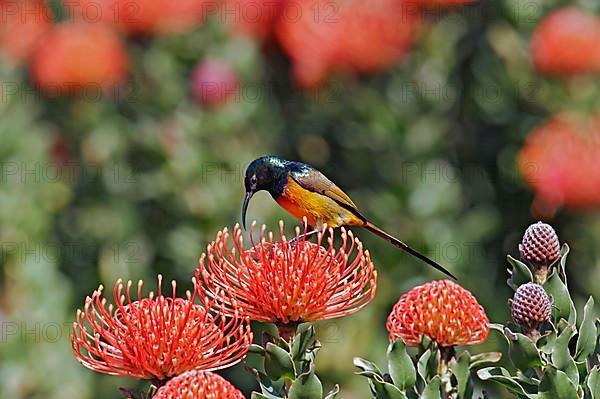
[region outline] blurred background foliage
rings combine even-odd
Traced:
[[[405,1],[400,12],[387,1],[297,1],[300,10],[321,10],[315,21],[284,19],[275,11],[250,23],[238,13],[252,1],[83,1],[70,8],[63,2],[2,0],[0,136],[0,323],[0,398],[113,398],[118,387],[136,382],[92,373],[74,362],[69,344],[70,325],[84,300],[100,283],[111,288],[117,278],[145,280],[152,287],[158,272],[186,287],[200,254],[219,229],[239,222],[244,169],[252,159],[268,153],[313,164],[338,183],[375,222],[447,266],[485,307],[492,321],[508,321],[505,254],[517,255],[517,245],[526,226],[540,218],[550,222],[573,250],[568,274],[578,306],[588,293],[599,296],[600,259],[596,244],[600,238],[597,197],[580,206],[546,201],[532,192],[522,178],[560,174],[586,181],[600,173],[588,164],[578,164],[577,148],[569,170],[539,169],[537,161],[518,165],[516,159],[530,132],[557,112],[575,111],[586,118],[600,109],[600,83],[597,73],[543,74],[532,65],[529,38],[549,12],[574,2],[554,0],[484,0],[463,6],[442,0],[423,0],[416,6]],[[387,342],[384,319],[399,296],[415,285],[443,277],[376,238],[358,231],[372,254],[380,275],[378,295],[371,306],[357,314],[318,326],[324,346],[316,368],[328,387],[340,382],[342,398],[365,398],[367,385],[353,374],[352,356],[362,356],[383,363]],[[279,218],[294,226],[295,222],[265,194],[257,194],[248,216],[275,229]],[[239,365],[223,373],[247,394],[255,387],[251,376]],[[595,29],[578,36],[595,38],[596,42],[572,45],[589,55],[596,54],[600,71],[600,21]],[[577,5],[591,15],[599,12],[598,2],[581,0]],[[81,18],[83,7],[90,2],[103,18]],[[484,350],[498,349],[503,342],[492,334]],[[600,154],[593,145],[586,150],[593,159]],[[491,386],[487,397],[502,397]],[[279,7],[293,0],[271,2]],[[324,22],[332,11],[333,24]],[[566,26],[580,26],[574,18]],[[78,85],[68,91],[65,82]],[[133,9],[133,20],[124,18]]]

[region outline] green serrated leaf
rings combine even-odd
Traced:
[[[485,365],[490,365],[496,363],[501,360],[502,356],[502,352],[485,352],[487,353],[482,353],[475,355],[470,356],[470,362],[469,369],[476,369],[480,368]]]
[[[323,399],[333,399],[336,397],[340,390],[339,385],[336,384],[332,390],[331,390],[327,393]]]
[[[512,270],[508,270],[511,275],[510,279],[508,281],[509,286],[515,290],[522,284],[528,283],[533,281],[533,277],[530,269],[522,262],[509,255],[507,257],[508,262],[512,265]]]
[[[468,351],[464,351],[456,360],[457,361],[451,365],[451,370],[457,381],[457,391],[459,399],[470,399],[472,396],[472,388],[470,382],[470,369],[471,357]]]
[[[597,331],[594,318],[594,301],[591,295],[584,308],[583,320],[579,329],[579,334],[576,347],[575,358],[578,361],[584,361],[589,355],[593,353],[597,343]]]
[[[565,283],[561,280],[559,270],[554,270],[543,286],[547,293],[552,296],[553,300],[554,300],[552,310],[552,319],[555,323],[562,318],[566,320],[571,324],[576,323],[576,310],[567,287]]]
[[[579,399],[577,387],[565,373],[552,366],[547,366],[539,387],[538,399]]]
[[[276,381],[282,378],[287,378],[293,380],[295,376],[295,369],[293,361],[289,353],[282,348],[272,343],[267,343],[265,350],[264,370],[267,375],[271,380]]]
[[[420,399],[441,399],[441,390],[440,392],[441,381],[440,376],[434,376],[431,380],[427,385],[421,394]]]
[[[568,325],[557,338],[554,347],[554,349],[551,356],[553,364],[557,369],[565,373],[575,385],[579,385],[579,373],[576,364],[569,351],[569,342],[575,334],[575,330],[574,326]]]
[[[600,366],[596,365],[590,371],[587,378],[586,384],[589,390],[592,399],[600,399]]]
[[[504,332],[509,342],[509,355],[512,362],[518,369],[525,371],[532,368],[542,366],[542,360],[539,352],[533,341],[528,337],[519,333],[513,333],[506,327]]]
[[[391,377],[395,385],[402,390],[411,389],[415,384],[417,379],[416,370],[412,360],[408,354],[404,343],[401,339],[389,344],[387,353],[388,361],[388,369]]]
[[[501,367],[489,367],[477,371],[477,375],[481,380],[486,381],[491,381],[501,385],[514,392],[520,395],[527,397],[531,397],[525,390],[521,384],[517,380],[513,378],[507,370]]]

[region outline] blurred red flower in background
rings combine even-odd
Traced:
[[[519,170],[524,180],[534,191],[538,200],[547,206],[555,208],[562,206],[587,208],[600,206],[600,173],[598,169],[598,154],[600,154],[600,117],[581,118],[571,114],[561,113],[553,116],[550,120],[533,130],[529,135],[518,157]]]
[[[411,3],[419,6],[431,8],[429,7],[438,7],[443,8],[456,7],[460,6],[475,3],[479,0],[406,0],[407,3]]]
[[[600,18],[575,6],[568,6],[555,11],[549,15],[538,25],[531,38],[531,50],[533,64],[538,71],[549,74],[563,74],[596,73],[600,72]]]
[[[403,58],[413,43],[421,25],[421,14],[416,6],[401,0],[353,0],[349,1],[309,0],[299,0],[294,2],[299,10],[297,20],[285,15],[280,18],[276,28],[277,37],[285,51],[292,58],[295,78],[301,86],[309,87],[322,81],[330,72],[339,70],[351,72],[366,73],[378,72],[386,69]]]
[[[229,64],[225,60],[214,58],[210,58],[202,61],[197,65],[192,74],[191,83],[191,92],[196,101],[209,106],[217,106],[225,104],[235,98],[238,91],[238,79],[236,74]]]
[[[210,372],[205,372],[197,370],[192,370],[175,377],[169,381],[156,392],[152,399],[245,399],[242,393],[229,382],[225,379],[217,374]]]
[[[295,2],[289,2],[285,0],[224,0],[222,7],[218,12],[219,18],[235,32],[246,34],[256,39],[263,40],[271,36],[276,22],[281,16],[283,11],[289,10],[291,15],[296,12]]]
[[[225,229],[218,233],[216,240],[207,247],[206,253],[201,256],[197,276],[199,284],[201,277],[205,289],[213,297],[223,290],[229,292],[246,314],[253,320],[283,324],[327,319],[349,315],[368,305],[375,295],[377,274],[371,261],[369,252],[364,250],[361,242],[349,231],[341,229],[341,244],[337,249],[334,245],[334,233],[331,228],[328,234],[320,232],[316,243],[306,241],[296,229],[296,241],[289,242],[283,232],[283,222],[280,222],[280,238],[275,241],[272,232],[265,236],[265,225],[261,230],[259,242],[252,242],[250,249],[245,249],[240,225],[236,225],[233,231],[233,247],[228,246],[229,231]],[[249,232],[252,238],[254,222]],[[325,239],[327,247],[320,246]]]
[[[395,305],[387,320],[387,328],[392,342],[400,338],[409,346],[420,345],[423,334],[444,347],[474,344],[484,342],[487,338],[489,331],[489,320],[483,308],[469,291],[449,280],[439,280],[415,287],[401,297]]]
[[[128,71],[128,61],[126,51],[118,35],[107,27],[101,24],[67,23],[58,25],[47,36],[43,47],[39,48],[34,55],[31,66],[31,76],[34,83],[42,93],[59,92],[59,94],[80,93],[91,87],[105,89],[125,79]]]
[[[75,20],[91,23],[102,22],[116,26],[131,35],[144,35],[165,34],[185,32],[201,24],[204,18],[205,5],[209,0],[154,0],[150,1],[138,0],[76,0],[70,6]]]
[[[111,304],[107,306],[107,300],[102,298],[103,286],[99,287],[85,302],[85,309],[77,311],[77,321],[73,324],[72,345],[77,360],[87,368],[104,374],[127,376],[156,381],[162,381],[193,369],[208,371],[228,367],[240,361],[246,354],[252,341],[252,335],[247,319],[240,314],[233,300],[227,302],[230,307],[228,318],[217,312],[223,304],[221,297],[226,294],[215,291],[213,300],[201,296],[195,288],[193,293],[187,292],[186,299],[176,297],[176,283],[172,281],[172,297],[165,297],[162,293],[162,276],[158,275],[158,294],[151,292],[146,298],[142,298],[142,280],[138,284],[137,300],[133,301],[130,295],[131,281],[127,283],[125,291],[123,282],[119,279],[115,285],[113,295],[116,307]],[[194,302],[199,298],[200,304]]]
[[[2,11],[2,22],[0,25],[0,51],[6,54],[16,62],[22,62],[27,61],[53,27],[53,18],[52,9],[42,0],[0,0],[0,8]]]

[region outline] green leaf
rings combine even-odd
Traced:
[[[470,385],[470,369],[469,369],[471,357],[469,352],[465,351],[455,360],[457,361],[451,365],[451,370],[457,381],[457,389],[458,395],[460,399],[470,399],[472,396],[472,388]]]
[[[437,373],[438,363],[438,350],[431,348],[427,349],[419,359],[417,363],[417,370],[423,381],[427,382]]]
[[[542,353],[551,354],[554,348],[555,343],[557,336],[556,332],[553,328],[553,330],[540,337],[537,341],[536,344]]]
[[[249,353],[252,353],[264,356],[265,352],[264,348],[262,346],[255,344],[251,344],[250,348],[249,349]]]
[[[398,388],[392,384],[374,379],[375,380],[370,380],[370,385],[375,394],[377,399],[407,399],[406,394]]]
[[[441,399],[441,395],[440,388],[441,383],[440,376],[436,375],[427,385],[421,394],[420,399]]]
[[[510,279],[508,281],[508,285],[515,290],[522,284],[528,283],[533,281],[533,277],[530,269],[522,262],[509,255],[507,257],[508,262],[512,265],[512,270],[508,270],[511,275]]]
[[[501,367],[489,367],[477,371],[477,375],[481,380],[486,381],[491,381],[501,385],[514,392],[518,394],[522,395],[526,397],[531,397],[525,390],[521,384],[513,378],[507,370]]]
[[[490,365],[496,363],[501,360],[502,356],[502,352],[487,352],[474,355],[470,356],[470,363],[469,368],[472,369],[480,368],[485,365]]]
[[[571,339],[575,334],[575,330],[574,326],[568,325],[561,333],[556,340],[552,354],[552,361],[554,366],[559,370],[565,373],[575,385],[579,385],[579,373],[574,360],[571,356],[569,349],[569,343]]]
[[[294,381],[290,387],[288,398],[291,399],[321,399],[323,395],[323,388],[321,382],[314,372],[314,366],[311,365],[311,369],[309,372],[302,374]]]
[[[542,366],[542,360],[538,350],[533,341],[528,337],[519,333],[513,333],[506,327],[504,332],[509,341],[509,355],[514,365],[520,370],[525,371],[531,368]]]
[[[314,327],[309,323],[304,323],[299,325],[296,331],[296,334],[293,338],[291,346],[291,355],[293,360],[297,361],[304,360],[305,356],[304,357],[305,353],[311,345],[313,345],[316,340],[316,331]]]
[[[364,371],[372,372],[380,376],[382,376],[382,374],[380,370],[377,366],[377,365],[367,360],[358,357],[354,357],[353,362],[354,366]]]
[[[331,390],[327,393],[323,399],[333,399],[336,397],[340,390],[339,385],[336,384],[332,390]]]
[[[575,359],[579,361],[585,360],[589,355],[593,353],[597,342],[597,331],[595,323],[593,311],[594,311],[594,301],[591,295],[584,308],[584,313],[583,320],[579,329],[579,336],[577,342],[575,354]]]
[[[587,384],[586,384],[589,389],[592,399],[600,399],[600,366],[596,365],[591,370],[588,376],[587,380]]]
[[[269,396],[261,394],[256,392],[252,392],[251,395],[251,399],[285,399],[284,395],[283,397],[269,395]]]
[[[265,372],[270,379],[276,381],[285,377],[293,380],[295,376],[295,368],[290,354],[280,347],[272,343],[267,343],[265,350],[265,357],[264,364]]]
[[[285,391],[283,383],[281,382],[272,381],[269,377],[255,369],[253,369],[256,378],[261,388],[262,395],[269,399],[276,399],[280,398],[285,397]]]
[[[415,385],[417,376],[415,367],[412,360],[408,354],[404,342],[400,339],[399,339],[389,345],[387,353],[388,361],[388,367],[390,375],[395,385],[402,390],[410,389]]]
[[[566,319],[570,324],[574,324],[576,321],[576,310],[567,287],[560,277],[560,273],[556,270],[554,270],[543,286],[547,293],[552,296],[554,301],[552,311],[552,320],[557,323],[562,318]]]
[[[560,251],[559,266],[559,271],[563,280],[565,284],[567,284],[566,269],[566,264],[568,255],[570,251],[570,246],[566,243],[564,243],[561,248]]]
[[[576,386],[565,373],[552,366],[547,366],[539,387],[538,399],[579,399],[579,397]]]

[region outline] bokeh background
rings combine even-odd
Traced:
[[[587,294],[599,295],[600,185],[600,113],[600,5],[594,0],[482,0],[478,2],[354,0],[128,0],[1,0],[0,62],[0,398],[99,399],[119,397],[118,386],[143,386],[132,380],[96,374],[75,363],[70,346],[70,325],[83,301],[100,283],[111,288],[117,278],[142,279],[153,288],[158,272],[186,287],[202,251],[219,229],[239,223],[244,168],[253,159],[268,153],[313,164],[338,183],[373,221],[448,267],[485,307],[492,321],[508,321],[506,253],[517,255],[517,245],[526,226],[540,219],[551,223],[572,250],[568,273],[578,307]],[[326,386],[341,383],[341,398],[366,398],[367,382],[353,374],[352,356],[362,356],[384,365],[387,336],[384,320],[397,298],[413,286],[443,276],[365,232],[356,231],[372,253],[381,277],[376,300],[356,315],[319,324],[319,335],[324,344],[316,367]],[[275,228],[279,218],[291,226],[296,223],[263,192],[253,199],[248,216]],[[256,385],[240,364],[223,374],[248,394]],[[481,350],[503,349],[501,340],[493,334]],[[492,387],[488,387],[488,398],[503,397]]]

